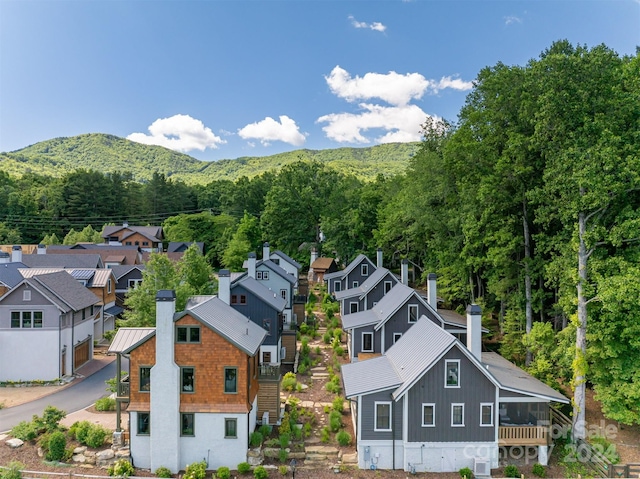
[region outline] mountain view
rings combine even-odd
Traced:
[[[233,181],[243,176],[251,178],[267,171],[275,170],[299,160],[315,160],[344,173],[353,175],[363,180],[370,180],[381,174],[389,176],[403,173],[410,159],[418,149],[419,143],[393,143],[364,148],[344,148],[321,150],[302,149],[264,157],[245,157],[208,162],[159,146],[145,145],[112,135],[94,133],[65,138],[56,138],[40,142],[12,152],[0,153],[0,164],[3,170],[18,175],[28,172],[58,177],[80,168],[93,170],[103,173],[119,172],[132,174],[134,179],[141,181],[150,181],[155,171],[169,178],[181,180],[188,184],[205,184],[215,180],[225,179]]]

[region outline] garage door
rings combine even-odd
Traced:
[[[78,368],[84,364],[89,361],[90,357],[89,357],[91,341],[91,338],[89,338],[75,346],[74,351],[74,371]]]

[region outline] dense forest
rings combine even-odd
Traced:
[[[311,244],[346,263],[361,251],[371,255],[382,246],[387,264],[392,267],[405,257],[411,261],[424,279],[429,272],[438,273],[439,295],[453,309],[474,302],[482,305],[485,317],[495,322],[502,353],[554,387],[571,385],[576,425],[584,420],[585,387],[593,387],[607,417],[626,424],[640,423],[640,311],[640,54],[623,58],[605,46],[589,48],[560,41],[524,66],[495,65],[482,70],[455,123],[426,121],[423,140],[404,173],[367,181],[318,161],[301,160],[255,176],[190,185],[156,172],[143,184],[124,174],[74,170],[57,179],[29,173],[17,178],[0,171],[0,243],[61,241],[73,227],[75,233],[89,225],[98,232],[105,223],[162,224],[169,241],[205,241],[208,261],[215,267],[238,268],[248,251],[257,251],[264,240],[307,265]]]

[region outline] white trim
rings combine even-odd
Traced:
[[[563,402],[556,398],[552,398],[548,396],[540,395],[535,394],[537,393],[527,393],[522,391],[518,391],[522,395],[531,394],[531,397],[519,397],[499,396],[499,401],[502,402],[512,403],[525,402]],[[516,392],[515,390],[504,388],[499,388],[499,390],[510,390]],[[568,399],[566,403],[569,403]]]
[[[355,313],[359,311],[359,304],[356,300],[356,302],[350,302],[349,305],[349,314]],[[355,305],[355,311],[353,307],[353,306]]]
[[[359,286],[359,282],[357,281],[353,281],[352,284],[352,288],[358,288]]]
[[[362,332],[361,335],[361,352],[373,352],[374,350],[374,333],[372,332]],[[365,343],[364,339],[365,335],[371,335],[371,348],[369,349],[365,349]]]
[[[451,406],[451,427],[465,427],[465,413],[464,415],[465,404],[463,403],[452,403]],[[454,410],[457,406],[462,408],[462,412],[461,416],[462,422],[461,424],[454,424]]]
[[[422,403],[421,416],[421,426],[424,427],[434,427],[436,426],[435,411],[436,407],[435,403]],[[424,421],[424,415],[425,407],[431,407],[432,409],[432,416],[433,422],[427,425]]]
[[[393,287],[393,282],[391,281],[386,281],[386,279],[383,283],[383,290],[384,294],[387,294]],[[387,286],[388,284],[389,288],[387,290]]]
[[[401,332],[394,332],[393,335],[393,344],[394,344],[402,337],[403,333]]]
[[[391,415],[392,408],[391,401],[374,401],[374,432],[388,432],[392,431],[392,424],[393,418]],[[389,424],[388,428],[383,429],[378,427],[378,406],[382,406],[386,404],[389,408]]]
[[[407,320],[408,318],[408,323],[413,324],[417,323],[420,317],[419,316],[419,305],[415,304],[408,304],[408,313]],[[415,309],[415,319],[413,322],[411,319],[411,313],[412,309]]]
[[[362,264],[361,265],[361,276],[368,276],[369,274],[369,265],[366,263]]]
[[[484,403],[480,403],[480,422],[479,426],[482,427],[493,427],[495,422],[494,421],[494,411],[495,411],[493,403],[483,402]],[[483,423],[483,408],[487,406],[491,408],[491,413],[490,415],[491,423],[487,424]]]
[[[461,384],[460,377],[460,359],[445,359],[444,378],[444,388],[460,388],[460,382]],[[448,379],[447,375],[448,371],[448,363],[457,363],[457,384],[453,385],[448,385]]]

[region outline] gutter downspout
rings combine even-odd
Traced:
[[[121,402],[119,399],[121,387],[121,354],[119,351],[116,355],[116,417],[116,432],[121,432]],[[130,395],[131,388],[129,393]]]
[[[390,415],[391,426],[392,438],[392,470],[395,470],[395,439],[394,416],[394,405],[393,394],[391,394]]]

